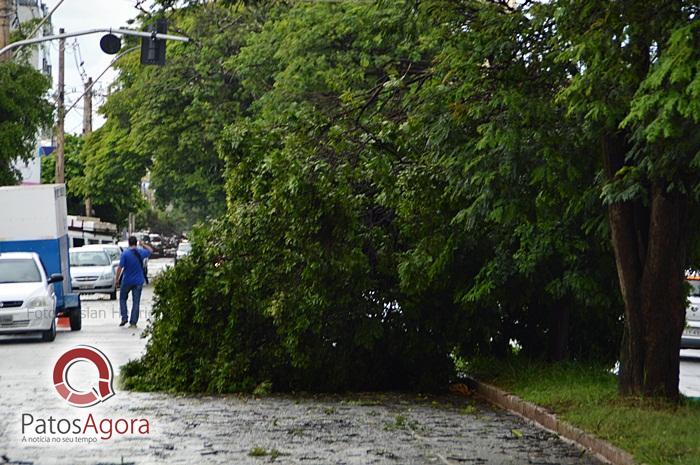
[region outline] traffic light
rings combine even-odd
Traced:
[[[162,39],[156,39],[152,37],[148,38],[142,38],[141,51],[141,63],[145,65],[165,65],[166,59],[166,41]],[[163,19],[157,19],[154,28],[153,24],[148,27],[149,32],[163,33],[163,34],[167,33],[167,20]]]

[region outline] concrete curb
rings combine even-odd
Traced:
[[[548,412],[543,408],[534,404],[523,400],[516,396],[491,385],[484,383],[472,378],[468,378],[469,387],[475,391],[477,395],[489,402],[514,413],[541,426],[541,427],[581,446],[605,461],[614,465],[637,465],[632,455],[618,448],[559,419],[555,415]]]

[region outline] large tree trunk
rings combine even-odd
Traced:
[[[644,336],[643,320],[641,316],[641,301],[640,288],[642,273],[642,265],[645,253],[645,244],[640,244],[643,237],[639,232],[635,218],[642,215],[640,206],[634,202],[620,202],[609,205],[609,220],[620,289],[624,304],[624,326],[620,358],[619,388],[621,393],[625,395],[641,394],[644,376]],[[615,134],[603,138],[603,154],[607,180],[613,180],[618,172],[624,165],[627,148],[623,135]]]
[[[684,323],[685,303],[684,272],[688,234],[687,215],[688,204],[686,196],[680,193],[666,193],[666,186],[659,182],[651,186],[648,199],[612,203],[609,208],[609,218],[620,288],[624,303],[624,330],[620,358],[619,388],[622,395],[640,395],[663,396],[674,400],[678,398],[679,354],[680,339]],[[607,178],[612,181],[624,165],[628,147],[623,134],[614,134],[603,138],[603,151]]]
[[[651,215],[649,225],[649,242],[645,266],[641,286],[641,302],[645,328],[645,370],[644,393],[653,396],[662,396],[674,399],[678,398],[680,340],[685,321],[685,306],[686,296],[684,271],[685,267],[688,232],[687,216],[687,197],[679,193],[665,193],[665,186],[654,185],[651,190]]]

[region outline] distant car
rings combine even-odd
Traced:
[[[40,333],[44,341],[49,342],[54,341],[56,334],[56,297],[53,283],[63,282],[63,277],[60,273],[48,276],[38,254],[31,252],[9,252],[0,254],[0,334]]]
[[[687,279],[691,287],[691,291],[689,295],[689,304],[686,310],[686,326],[682,334],[681,343],[681,348],[691,348],[700,349],[700,276],[691,276]]]
[[[73,290],[81,294],[104,293],[109,294],[111,300],[116,300],[116,295],[115,274],[110,257],[104,250],[88,247],[70,248],[71,283]]]
[[[163,254],[164,244],[162,238],[159,234],[154,234],[152,233],[148,235],[150,241],[150,245],[153,249],[152,253],[154,258],[161,257]]]
[[[109,257],[113,268],[116,275],[116,269],[119,264],[120,259],[122,250],[117,244],[91,244],[80,247],[79,249],[83,251],[88,250],[104,250]]]
[[[178,246],[176,253],[175,259],[175,263],[176,262],[181,259],[190,254],[192,249],[192,244],[189,242],[181,242]]]

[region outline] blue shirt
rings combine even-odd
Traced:
[[[122,269],[123,278],[122,282],[122,286],[131,285],[135,285],[139,286],[145,284],[145,279],[142,267],[136,254],[134,251],[136,251],[140,257],[141,261],[151,255],[151,252],[143,248],[139,248],[133,249],[129,248],[122,253],[119,265]]]

